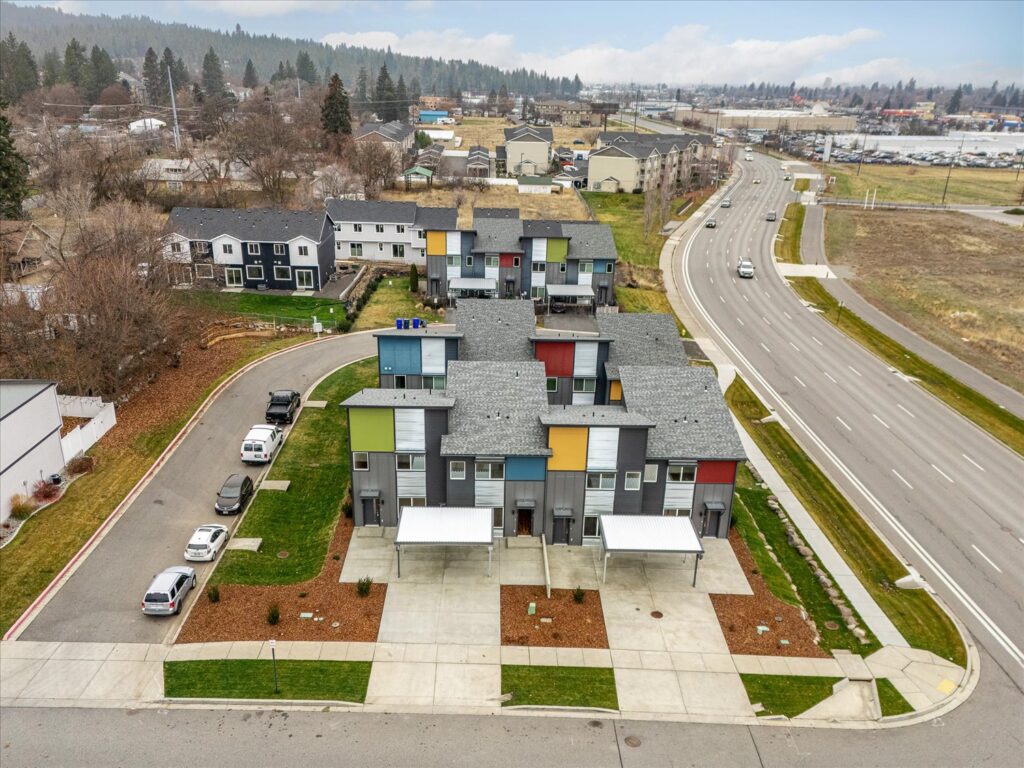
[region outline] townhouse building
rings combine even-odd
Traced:
[[[354,139],[357,143],[378,142],[392,150],[397,156],[401,157],[409,153],[412,149],[415,136],[415,128],[404,121],[396,120],[391,122],[368,123],[358,126],[354,132]]]
[[[293,211],[274,209],[226,209],[175,207],[169,215],[163,239],[163,254],[173,280],[177,284],[203,283],[231,288],[264,288],[287,290],[321,290],[335,269],[333,239],[330,222],[323,212]]]
[[[447,231],[457,229],[457,208],[418,207],[416,203],[357,200],[330,198],[325,202],[328,219],[333,230],[334,256],[338,259],[360,259],[374,261],[393,261],[426,265],[427,230]]]
[[[535,101],[534,107],[539,117],[549,123],[571,127],[578,127],[596,125],[601,122],[601,115],[594,112],[587,102],[560,100]]]
[[[561,335],[557,344],[573,344],[571,355],[586,364],[587,379],[602,368],[614,373],[617,391],[609,387],[585,404],[551,401],[549,357],[528,301],[489,302],[465,300],[456,311],[456,327],[378,332],[382,388],[361,390],[342,404],[349,413],[355,524],[395,526],[403,506],[478,507],[491,509],[494,536],[545,536],[551,544],[598,544],[601,514],[686,516],[702,536],[726,537],[728,533],[737,464],[746,457],[712,370],[688,366],[671,317],[641,314],[603,328],[599,334]],[[444,371],[444,387],[409,388],[409,370],[429,365],[433,371]],[[632,350],[614,351],[645,339],[658,348],[651,364],[635,364],[640,355]],[[590,363],[591,345],[605,345],[606,357]],[[395,375],[404,375],[406,388],[397,388]],[[676,341],[664,336],[671,329]]]
[[[504,129],[505,144],[500,148],[499,157],[504,159],[504,168],[506,173],[511,176],[544,174],[550,166],[553,134],[552,128],[527,125]]]
[[[693,134],[664,137],[645,134],[614,132],[599,133],[598,148],[588,154],[587,188],[593,191],[620,192],[639,192],[658,187],[667,182],[674,187],[684,186],[697,171],[700,164],[710,159],[712,143],[711,136]]]

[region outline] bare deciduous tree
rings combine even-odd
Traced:
[[[373,141],[365,141],[356,143],[351,154],[350,167],[362,180],[366,197],[372,199],[378,195],[381,189],[393,186],[396,177],[401,170],[398,158],[394,152],[382,143]]]
[[[249,108],[222,133],[223,147],[226,156],[237,161],[250,171],[263,192],[276,204],[283,204],[288,198],[295,178],[312,178],[312,158],[311,149],[283,118],[275,106],[271,102],[261,101]]]

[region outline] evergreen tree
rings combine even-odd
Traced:
[[[191,83],[191,77],[182,57],[176,57],[172,66],[172,75],[174,84],[176,89],[187,86]]]
[[[28,194],[28,163],[17,151],[11,138],[11,125],[6,115],[7,103],[0,98],[0,217],[7,219],[17,219],[22,217],[22,202]]]
[[[349,97],[343,86],[341,78],[335,73],[329,81],[327,93],[324,98],[321,110],[321,123],[324,131],[330,134],[351,134],[352,130],[351,119],[349,108]]]
[[[163,98],[160,89],[162,79],[161,74],[159,61],[156,53],[151,46],[146,52],[143,65],[143,81],[147,96],[148,103],[157,104],[163,103]]]
[[[957,114],[960,112],[963,93],[963,88],[959,85],[947,104],[946,111],[947,114]]]
[[[62,64],[58,53],[56,49],[52,49],[44,54],[42,67],[43,71],[42,85],[47,88],[54,87],[61,79],[63,74],[62,69]]]
[[[278,70],[271,76],[270,81],[272,83],[276,83],[281,81],[285,79],[285,69],[283,61],[279,61]]]
[[[408,117],[409,101],[405,82],[403,76],[400,74],[395,91],[396,107],[398,114],[398,118],[403,120]]]
[[[170,103],[170,91],[172,80],[175,92],[179,89],[182,84],[177,82],[176,78],[174,78],[175,60],[173,52],[169,47],[165,47],[159,65],[159,76],[160,82],[159,86],[160,98],[160,103]]]
[[[578,96],[582,89],[582,82],[578,74],[576,74],[573,79],[572,86],[572,94]]]
[[[290,60],[285,62],[284,77],[285,80],[289,81],[297,79],[297,74],[295,68]]]
[[[374,110],[377,114],[378,118],[385,122],[389,122],[398,118],[398,111],[395,102],[395,88],[385,64],[381,66],[378,76],[374,93]]]
[[[223,96],[225,92],[225,85],[223,72],[220,60],[213,48],[211,47],[203,58],[202,75],[202,88],[209,99],[217,99]]]
[[[409,86],[409,98],[410,104],[418,104],[421,97],[421,85],[418,77],[414,76],[411,80]]]
[[[9,33],[8,38],[0,43],[0,96],[9,102],[15,102],[25,94],[39,87],[38,69],[33,55],[25,42],[18,42],[13,33]]]
[[[84,46],[79,43],[75,37],[66,46],[64,58],[64,79],[77,88],[85,85],[89,75],[89,68]]]
[[[312,85],[319,83],[319,77],[316,66],[309,55],[306,51],[300,51],[297,56],[296,61],[296,73],[298,78]]]
[[[255,68],[251,59],[248,59],[246,65],[242,83],[244,87],[252,89],[257,88],[259,81]]]
[[[368,75],[365,66],[361,66],[358,72],[356,83],[355,92],[353,96],[356,112],[364,112],[369,106]]]
[[[91,50],[90,59],[92,74],[87,97],[90,102],[97,102],[102,91],[109,86],[117,83],[117,69],[108,53],[104,50],[94,45]]]

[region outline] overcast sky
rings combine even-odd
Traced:
[[[1018,0],[963,2],[608,2],[396,0],[151,0],[145,3],[109,0],[17,1],[21,4],[56,5],[69,12],[110,14],[143,13],[156,19],[229,30],[237,23],[250,32],[383,48],[414,55],[472,59],[504,68],[524,67],[564,76],[580,75],[585,82],[663,82],[678,84],[767,81],[820,85],[829,76],[834,83],[906,80],[914,76],[919,84],[999,81],[1024,83],[1024,4]]]

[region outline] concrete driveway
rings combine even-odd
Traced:
[[[235,526],[236,518],[218,518],[212,509],[214,495],[224,479],[233,472],[244,471],[255,477],[263,470],[242,465],[238,457],[239,444],[251,424],[262,423],[267,391],[289,387],[304,392],[323,376],[352,361],[375,354],[375,341],[370,333],[329,338],[279,355],[251,368],[226,388],[84,561],[21,633],[20,639],[141,643],[169,642],[180,625],[181,617],[154,618],[141,615],[140,601],[152,575],[169,566],[185,563],[181,555],[192,531],[201,524],[216,521]],[[214,564],[195,564],[201,586]],[[184,606],[187,611],[196,595],[190,593]]]

